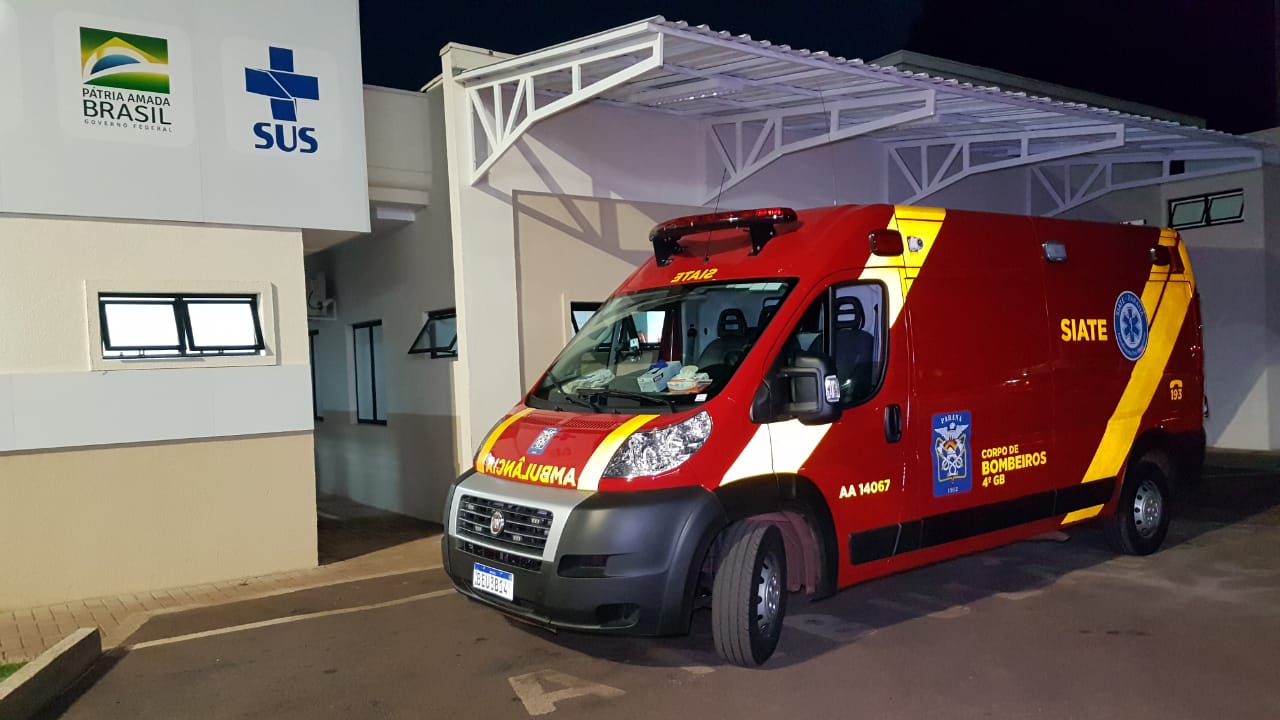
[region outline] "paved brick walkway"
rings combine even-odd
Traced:
[[[31,660],[79,627],[100,627],[106,647],[113,647],[128,637],[153,614],[249,599],[320,586],[436,567],[440,565],[438,525],[379,511],[336,498],[319,499],[320,567],[199,585],[77,600],[54,605],[0,612],[0,664]]]

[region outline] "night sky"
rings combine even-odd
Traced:
[[[867,60],[904,48],[1204,117],[1212,129],[1241,133],[1280,125],[1280,45],[1276,41],[1280,0],[902,0],[858,0],[810,2],[740,2],[606,0],[591,2],[560,0],[474,0],[470,2],[415,0],[360,0],[364,80],[369,84],[416,90],[440,73],[438,50],[449,41],[510,53],[523,53],[656,15],[796,47]]]

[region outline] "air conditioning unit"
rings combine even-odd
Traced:
[[[308,275],[306,281],[307,315],[309,320],[334,320],[337,316],[336,298],[330,293],[326,274],[320,270]]]

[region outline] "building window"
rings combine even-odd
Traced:
[[[1169,227],[1178,230],[1239,222],[1243,221],[1243,193],[1242,189],[1183,198],[1169,201],[1168,207]]]
[[[309,337],[309,351],[311,382],[314,421],[323,421],[323,418],[319,412],[318,405],[315,356],[315,339],[318,334],[318,330],[313,329],[309,329],[308,333]]]
[[[381,319],[353,325],[354,359],[357,417],[358,423],[378,424],[385,425],[387,421],[385,386],[385,375],[383,371],[382,354],[383,329]]]
[[[102,358],[107,359],[194,357],[262,354],[265,348],[256,295],[186,295],[139,293],[102,293],[98,294]]]
[[[409,350],[409,354],[429,353],[431,358],[457,358],[457,337],[456,312],[454,308],[429,311],[419,332]]]
[[[574,301],[570,303],[570,316],[572,329],[574,334],[580,331],[599,308],[601,304],[600,302],[584,302]]]

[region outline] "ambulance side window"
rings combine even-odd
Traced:
[[[788,354],[800,351],[825,354],[832,359],[841,388],[841,403],[846,406],[859,404],[873,397],[879,389],[886,361],[887,333],[885,313],[885,289],[880,283],[854,283],[832,287],[812,304],[795,329],[786,346]]]

